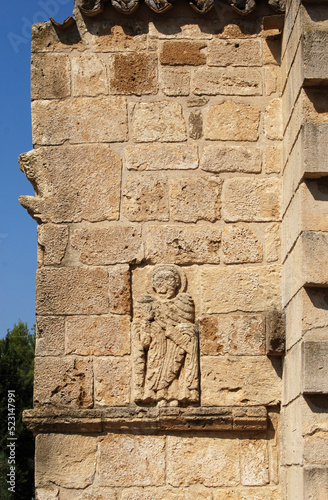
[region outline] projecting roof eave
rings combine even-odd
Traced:
[[[101,14],[104,10],[105,4],[109,2],[109,0],[78,0],[77,4],[82,14],[89,17],[93,17]],[[256,0],[225,0],[231,7],[241,15],[246,15],[251,13],[256,7]],[[129,14],[133,12],[138,8],[140,0],[110,0],[113,7],[122,13]],[[144,0],[148,7],[155,12],[159,14],[166,12],[173,7],[173,0]],[[214,0],[186,0],[193,9],[199,13],[204,14],[211,10],[214,5]],[[268,0],[268,4],[272,7],[273,10],[279,13],[285,13],[285,8],[286,0]],[[74,17],[68,17],[63,23],[59,23],[50,18],[56,27],[63,29],[67,29],[74,21]]]

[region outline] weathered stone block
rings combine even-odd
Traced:
[[[206,220],[212,222],[220,218],[221,200],[222,180],[212,177],[193,177],[177,179],[172,179],[170,185],[170,198],[171,216],[173,220],[185,222],[196,222],[199,220]]]
[[[280,180],[276,178],[264,179],[240,178],[226,179],[223,187],[222,198],[223,205],[222,212],[223,219],[230,222],[241,221],[272,221],[279,220],[280,216],[281,194],[281,184]]]
[[[128,357],[118,358],[114,357],[94,358],[94,383],[95,405],[98,406],[124,406],[129,404],[130,396],[131,379],[130,360]],[[103,485],[114,485],[112,484],[103,483]]]
[[[296,492],[300,499],[309,498],[304,496],[304,480],[303,476],[304,472],[304,467],[296,465],[292,467],[287,467],[285,470],[283,489],[286,498],[293,498]]]
[[[195,111],[192,111],[189,116],[189,135],[191,138],[196,140],[201,138],[203,134],[203,119],[202,112],[199,110]]]
[[[134,435],[124,434],[110,434],[100,440],[100,484],[103,486],[118,486],[122,487],[139,486],[160,486],[164,484],[165,480],[165,437],[161,436]]]
[[[92,265],[103,264],[101,265],[126,263],[139,263],[143,258],[143,251],[141,235],[141,229],[133,226],[86,226],[73,228],[70,241],[71,245],[79,252],[79,259],[82,263]]]
[[[240,452],[241,462],[241,483],[246,486],[262,486],[269,483],[269,461],[267,441],[263,439],[246,440],[241,440],[241,448]]]
[[[31,60],[31,99],[43,99],[64,98],[70,96],[70,66],[68,54],[39,54],[33,54]]]
[[[326,261],[328,245],[328,233],[323,233],[312,231],[304,231],[299,237],[291,253],[288,257],[284,266],[284,274],[283,279],[285,284],[290,283],[284,286],[285,292],[283,299],[284,304],[288,303],[290,299],[294,296],[301,287],[306,285],[311,286],[324,286],[328,285],[328,269],[321,264]]]
[[[109,309],[111,313],[118,314],[131,314],[131,294],[130,265],[117,265],[119,266],[110,267],[108,271],[109,271]]]
[[[256,107],[248,105],[235,103],[234,101],[225,101],[222,103],[217,105],[209,106],[205,120],[205,126],[204,135],[206,139],[214,140],[249,141],[256,141],[258,138],[258,131],[260,115],[260,110]]]
[[[328,302],[327,287],[314,287],[312,288],[308,287],[301,290],[295,298],[295,304],[294,317],[298,319],[297,311],[301,312],[301,323],[302,331],[306,331],[318,328],[319,329],[328,326]]]
[[[54,224],[44,224],[39,226],[37,230],[38,252],[38,266],[47,265],[53,265],[60,264],[65,254],[68,242],[68,227],[66,226]]]
[[[201,271],[202,303],[202,310],[203,314],[212,314],[237,311],[238,310],[247,312],[260,311],[269,311],[273,308],[279,308],[281,300],[280,295],[280,270],[278,266],[265,266],[261,267],[238,267],[216,268],[204,267]]]
[[[153,54],[147,53],[134,53],[130,54],[120,54],[114,55],[111,65],[110,80],[110,89],[111,93],[128,95],[133,94],[139,95],[146,94],[152,94],[157,92],[157,59]]]
[[[224,26],[221,20],[215,20],[213,24],[214,26],[214,39],[247,39],[256,38],[257,34],[253,32],[255,27],[259,32],[261,29],[261,23],[255,22],[246,17],[238,17],[233,20],[233,22],[227,22]]]
[[[99,314],[103,314],[108,312],[108,275],[107,270],[100,268],[83,268],[67,267],[65,268],[43,268],[37,271],[36,284],[37,291],[36,298],[36,313],[40,315]]]
[[[167,178],[159,175],[145,174],[139,174],[138,176],[134,175],[130,175],[127,179],[123,187],[122,200],[122,210],[125,217],[131,221],[157,220],[166,221],[169,219],[169,190]]]
[[[302,39],[303,49],[303,76],[305,85],[309,85],[313,86],[327,82],[328,74],[328,34],[326,29],[315,29],[304,30]]]
[[[316,124],[324,123],[328,123],[328,97],[325,92],[321,92],[320,87],[305,88],[302,93],[303,115],[304,117],[303,122],[310,122]]]
[[[163,91],[165,95],[170,96],[185,96],[189,95],[190,91],[190,70],[185,68],[167,68],[165,67],[161,69],[161,86]]]
[[[205,487],[198,485],[197,485],[186,488],[179,488],[179,489],[171,487],[156,487],[134,488],[124,489],[122,493],[122,500],[143,500],[207,500],[211,499],[211,490]]]
[[[92,483],[95,474],[96,464],[97,438],[89,436],[56,434],[39,434],[36,438],[36,459],[35,481],[37,487],[57,485],[69,488],[79,488],[83,489]]]
[[[213,500],[269,500],[281,500],[281,495],[279,487],[266,487],[260,486],[262,487],[241,488],[235,489],[217,489],[213,490]]]
[[[209,20],[199,18],[196,24],[193,18],[185,18],[183,24],[177,17],[173,17],[164,19],[156,18],[156,20],[149,22],[149,32],[150,38],[161,39],[189,39],[193,40],[201,39],[203,40],[212,38],[212,33],[213,29],[212,24]]]
[[[202,355],[222,355],[226,354],[243,355],[260,355],[265,353],[265,318],[261,315],[249,315],[233,314],[235,315],[205,316],[200,318],[199,329],[199,336],[200,348]]]
[[[242,225],[232,225],[234,226],[226,225],[223,231],[222,238],[223,242],[222,246],[224,255],[223,259],[226,264],[231,264],[255,262],[262,262],[263,258],[263,254],[262,245],[254,233],[248,226]]]
[[[265,95],[270,96],[275,93],[279,90],[280,92],[281,82],[280,68],[270,66],[265,68],[264,79]]]
[[[71,62],[72,66],[72,94],[77,97],[82,96],[97,96],[103,94],[108,94],[108,85],[106,73],[106,66],[102,59],[97,54],[83,53],[82,55],[72,56]]]
[[[40,148],[20,156],[20,167],[30,181],[37,189],[36,197],[24,196],[19,198],[21,204],[38,220],[45,222],[79,222],[84,219],[93,222],[104,220],[116,220],[119,216],[121,176],[121,159],[106,145],[84,145],[84,146]]]
[[[188,65],[195,66],[205,64],[206,60],[206,55],[200,50],[206,47],[206,43],[199,41],[164,41],[162,47],[160,55],[160,63],[164,65]]]
[[[229,146],[209,145],[204,148],[200,163],[200,168],[206,171],[218,173],[223,172],[236,172],[257,173],[261,172],[262,160],[261,150],[258,148],[250,148]]]
[[[202,484],[207,487],[226,486],[231,486],[236,485],[240,482],[239,460],[239,445],[237,440],[225,439],[224,438],[216,439],[205,437],[189,437],[167,436],[167,480],[169,484],[175,487],[188,486],[194,484]]]
[[[281,140],[283,137],[283,127],[282,112],[282,108],[281,99],[277,98],[271,101],[266,110],[264,117],[264,121],[265,133],[268,139],[275,140]]]
[[[32,102],[32,121],[33,145],[57,145],[69,141],[73,144],[92,142],[117,142],[126,141],[128,137],[127,120],[127,111],[125,98],[118,96],[113,96],[109,97],[104,96],[100,97],[81,97],[73,99],[56,101],[52,100],[36,101]]]
[[[308,500],[324,500],[328,495],[328,467],[304,467],[304,497]]]
[[[52,357],[48,356],[35,359],[35,369],[34,378],[35,382],[34,389],[34,406],[40,406],[49,405],[63,407],[70,407],[89,408],[93,406],[93,376],[92,359],[86,358],[81,358],[72,356],[68,357]]]
[[[302,128],[302,136],[304,151],[304,164],[300,165],[303,167],[301,174],[307,177],[318,177],[327,175],[328,171],[327,159],[328,151],[328,124],[322,123],[305,123]],[[299,178],[295,180],[299,183]]]
[[[66,346],[65,348],[66,354],[75,354],[84,356],[88,355],[101,356],[122,356],[130,353],[130,338],[129,334],[130,324],[130,316],[112,316],[71,316],[67,318],[66,327]]]
[[[105,53],[108,52],[138,52],[147,49],[147,38],[148,26],[145,21],[138,19],[121,19],[119,24],[116,20],[106,19],[91,19],[91,22],[87,22],[88,31],[83,35],[84,40],[93,51]]]
[[[225,40],[213,39],[208,44],[208,55],[207,62],[209,66],[262,66],[262,59],[261,40],[255,40],[249,39],[243,40],[237,39],[233,40]]]
[[[59,496],[59,489],[57,488],[37,488],[37,490],[35,490],[36,500],[58,500]]]
[[[302,128],[295,144],[288,159],[284,173],[284,193],[283,200],[284,210],[286,209],[299,184],[303,177],[308,178],[322,177],[327,175],[328,171],[327,163],[326,159],[328,155],[328,124],[319,124],[305,123]]]
[[[65,318],[58,316],[36,316],[36,339],[35,352],[36,356],[55,356],[64,354],[65,342]]]
[[[178,264],[199,264],[208,263],[217,264],[221,261],[219,253],[221,238],[221,230],[208,226],[197,226],[193,227],[175,226],[148,226],[145,230],[145,258],[153,264],[164,262]]]
[[[49,22],[36,23],[32,25],[32,53],[45,52],[71,52],[73,43],[76,50],[84,50],[84,45],[81,39],[79,31],[75,25],[59,34],[56,30],[52,22],[48,21]]]
[[[327,204],[328,198],[327,189],[328,187],[327,178],[318,178],[320,179],[307,180],[303,183],[301,183],[292,200],[285,215],[283,228],[284,232],[284,256],[286,256],[302,231],[328,231],[328,208]]]
[[[319,341],[304,341],[302,348],[303,372],[303,392],[307,394],[328,394],[328,365],[327,361],[328,357],[328,340],[321,340]]]
[[[268,65],[275,65],[280,66],[281,62],[281,44],[282,46],[281,38],[276,39],[274,38],[270,38],[270,37],[264,40],[263,41],[263,64]]]
[[[281,144],[277,142],[277,144],[270,146],[265,147],[264,160],[264,169],[265,173],[269,174],[274,173],[280,173],[281,169],[282,157],[282,151]]]
[[[328,436],[327,427],[323,430],[317,430],[311,434],[304,437],[304,464],[309,465],[324,466],[328,466]]]
[[[61,500],[76,500],[78,494],[80,500],[119,500],[119,495],[118,490],[114,488],[103,488],[96,485],[92,485],[84,490],[78,490],[64,489],[62,488],[60,492]]]
[[[276,262],[280,260],[281,256],[281,245],[280,228],[280,224],[274,223],[266,227],[265,232],[265,249],[266,259],[268,263]]]
[[[301,394],[302,390],[302,365],[301,346],[299,342],[286,352],[286,355],[284,360],[283,397],[283,405],[285,406],[297,398]]]
[[[204,356],[201,359],[201,393],[202,405],[207,406],[228,406],[232,405],[239,406],[247,405],[251,406],[258,405],[274,405],[279,404],[281,396],[281,381],[279,375],[281,369],[279,360],[270,361],[266,356],[226,356],[222,357]]]
[[[137,103],[134,111],[133,128],[133,136],[136,142],[178,142],[186,140],[186,127],[181,106],[179,103],[168,101],[161,101],[159,102]]]
[[[262,95],[262,81],[261,74],[258,70],[250,68],[201,68],[194,73],[192,89],[196,95],[236,95],[247,96]]]
[[[165,147],[161,144],[149,144],[151,145],[141,144],[143,145],[131,146],[127,146],[125,149],[125,162],[127,169],[140,171],[147,170],[177,170],[194,169],[198,167],[198,151],[196,145],[186,144],[181,145],[175,144],[165,144]]]
[[[281,451],[281,460],[283,464],[298,464],[303,462],[303,445],[302,426],[303,422],[301,398],[297,398],[282,409],[282,432],[281,439],[284,444]]]

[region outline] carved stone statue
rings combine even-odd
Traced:
[[[151,287],[155,294],[144,294],[138,297],[134,305],[134,317],[132,325],[133,386],[132,392],[133,400],[139,404],[151,404],[176,406],[180,404],[193,404],[198,403],[199,397],[198,337],[198,332],[194,322],[194,303],[190,295],[183,293],[186,287],[186,279],[182,270],[172,265],[162,265],[155,268],[151,276]]]

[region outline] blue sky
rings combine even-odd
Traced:
[[[58,21],[63,21],[73,11],[73,0],[20,0],[6,1],[2,0],[0,6],[1,25],[0,42],[1,49],[0,56],[1,77],[0,82],[1,94],[0,133],[1,143],[0,166],[1,177],[0,186],[0,338],[4,337],[7,331],[20,319],[31,327],[35,322],[35,289],[36,255],[36,223],[20,205],[17,197],[21,195],[33,195],[33,188],[18,167],[18,155],[32,149],[30,101],[30,66],[31,26],[33,22],[42,22],[51,16]]]

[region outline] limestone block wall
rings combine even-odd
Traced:
[[[227,5],[202,17],[180,3],[173,13],[160,17],[143,6],[128,18],[108,6],[101,15],[88,19],[76,7],[74,24],[64,29],[47,22],[33,27],[32,47],[32,113],[34,150],[21,156],[19,164],[35,188],[35,197],[21,196],[21,203],[39,223],[36,307],[37,321],[34,408],[24,416],[36,435],[36,482],[39,500],[56,498],[115,499],[281,499],[279,468],[282,335],[284,324],[281,291],[281,176],[283,128],[282,124],[280,55],[283,17],[274,15],[265,2],[249,18],[240,18]],[[138,297],[151,292],[151,275],[158,265],[172,266],[185,282],[185,291],[195,304],[194,330],[197,334],[199,397],[193,404],[168,405],[138,404],[133,400],[134,366],[132,335]]]
[[[327,411],[327,275],[326,271],[327,253],[327,154],[328,120],[327,92],[328,70],[327,2],[311,2],[289,1],[287,5],[286,19],[282,52],[284,136],[283,214],[283,302],[286,312],[286,358],[284,380],[282,420],[283,424],[283,453],[282,457],[284,492],[287,498],[310,499],[323,499],[328,496]]]

